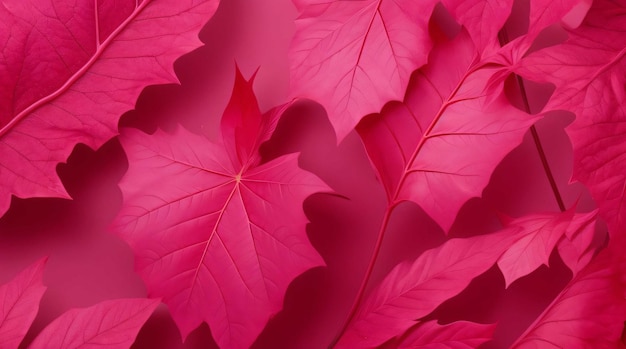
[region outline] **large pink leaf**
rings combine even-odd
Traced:
[[[392,205],[404,200],[416,202],[446,231],[450,228],[460,207],[471,197],[480,196],[496,166],[504,156],[520,143],[525,132],[538,119],[513,107],[503,93],[501,82],[491,101],[483,93],[484,86],[496,70],[488,68],[478,61],[479,55],[467,33],[463,31],[453,41],[440,44],[432,50],[429,64],[417,72],[409,87],[404,103],[393,104],[381,113],[364,119],[357,129],[365,144],[369,157],[377,170]]]
[[[200,45],[197,35],[200,28],[215,11],[219,0],[190,0],[170,1],[158,0],[78,1],[25,0],[0,2],[0,165],[0,216],[8,209],[11,194],[21,197],[68,197],[55,171],[56,164],[65,160],[75,145],[80,142],[95,149],[117,133],[117,121],[124,112],[133,108],[137,97],[145,85],[178,82],[171,65],[176,58]]]
[[[535,214],[516,219],[508,224],[512,227],[519,227],[526,235],[511,245],[498,261],[498,265],[504,276],[507,288],[514,281],[521,277],[528,275],[542,265],[547,265],[552,251],[561,238],[565,235],[567,231],[577,231],[583,226],[588,225],[588,219],[582,219],[580,217],[587,218],[587,215],[574,215],[574,211],[570,209],[564,212],[558,213]]]
[[[146,283],[150,296],[163,297],[184,337],[202,322],[207,322],[217,343],[223,348],[246,348],[250,346],[271,316],[281,308],[286,288],[293,278],[312,267],[322,265],[322,260],[310,244],[305,233],[306,218],[302,209],[302,201],[312,193],[328,189],[316,176],[297,168],[297,154],[286,155],[261,165],[257,147],[272,134],[280,109],[261,116],[252,89],[252,83],[244,80],[238,72],[232,97],[222,120],[222,142],[215,144],[202,137],[181,129],[170,135],[158,130],[153,136],[134,130],[124,130],[120,138],[129,159],[129,170],[120,184],[124,197],[124,205],[114,228],[132,247],[136,255],[136,268]]]
[[[139,331],[161,301],[150,299],[116,299],[102,302],[89,308],[69,310],[53,321],[39,334],[29,347],[29,349],[45,349],[49,348],[62,349],[72,349],[76,348],[89,349],[105,348],[116,349],[128,349],[133,343]]]
[[[576,349],[590,348],[605,349],[623,348],[620,339],[626,318],[626,259],[621,249],[624,245],[610,245],[608,249],[603,251],[568,284],[552,303],[511,347],[523,349],[569,348]]]
[[[401,349],[417,348],[424,349],[470,349],[479,347],[482,344],[492,339],[494,331],[496,326],[492,324],[481,324],[464,321],[459,321],[445,325],[441,325],[434,321],[429,321],[418,325],[415,329],[411,329],[409,333],[401,342],[397,347]]]
[[[523,75],[533,80],[550,82],[556,84],[556,90],[546,109],[565,109],[576,113],[576,120],[567,129],[574,148],[575,165],[573,178],[583,182],[590,190],[600,209],[600,214],[608,223],[610,231],[616,232],[626,225],[626,152],[626,110],[624,106],[626,99],[625,83],[626,63],[625,55],[626,51],[626,12],[623,3],[617,1],[597,0],[593,5],[584,22],[579,28],[569,31],[569,38],[565,43],[536,52],[520,62],[516,68]]]
[[[38,311],[41,298],[46,289],[42,282],[43,274],[43,270],[46,260],[44,259],[37,262],[22,272],[9,282],[0,287],[0,346],[4,349],[8,349],[17,348],[29,329]]]
[[[326,109],[339,139],[343,139],[366,114],[377,112],[389,101],[402,99],[412,72],[426,62],[431,43],[428,33],[428,19],[436,2],[431,0],[421,1],[419,5],[412,0],[334,0],[330,1],[308,0],[296,0],[303,16],[296,20],[296,33],[293,39],[290,53],[292,88],[292,96],[310,98],[320,102]]]
[[[497,260],[509,245],[519,237],[519,228],[510,228],[498,233],[462,239],[451,239],[439,247],[425,252],[413,262],[403,263],[394,268],[380,284],[361,305],[338,343],[339,348],[354,348],[375,347],[394,337],[403,333],[412,326],[416,324],[416,320],[428,314],[446,300],[458,294],[469,284],[472,279],[489,269]]]

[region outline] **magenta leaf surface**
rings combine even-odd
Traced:
[[[626,260],[622,251],[613,247],[624,247],[615,243],[604,250],[571,281],[552,303],[511,347],[523,349],[566,348],[580,349],[585,348],[613,349],[623,347],[620,340],[626,317],[626,272]]]
[[[404,332],[417,323],[417,319],[427,315],[446,300],[460,293],[474,278],[487,270],[493,265],[509,245],[519,237],[518,228],[510,228],[497,233],[462,239],[451,239],[439,247],[426,251],[413,262],[403,263],[394,268],[362,304],[338,343],[338,348],[375,347]]]
[[[494,331],[496,326],[492,324],[481,324],[465,321],[459,321],[445,325],[441,325],[434,321],[430,321],[419,324],[415,329],[409,330],[409,334],[405,337],[398,346],[399,349],[421,348],[422,349],[473,349],[492,339]]]
[[[596,224],[598,211],[597,209],[586,214],[576,214],[573,219],[569,229],[565,232],[566,237],[559,242],[558,248],[560,256],[565,263],[575,275],[590,262],[596,250],[593,246],[593,242],[596,229]]]
[[[392,104],[381,113],[364,119],[357,129],[364,142],[369,156],[381,179],[391,204],[406,200],[416,202],[446,231],[450,228],[460,207],[471,197],[480,196],[496,166],[504,156],[520,143],[525,132],[539,118],[527,114],[511,106],[503,92],[501,82],[491,101],[482,93],[486,84],[497,70],[484,67],[479,60],[479,54],[467,33],[462,31],[453,41],[443,43],[434,48],[430,57],[430,63],[415,74],[403,103]]]
[[[146,0],[61,2],[50,0],[26,0],[22,1],[4,1],[0,6],[0,78],[0,175],[0,216],[8,209],[11,195],[22,197],[68,197],[55,171],[55,165],[65,160],[77,143],[83,143],[95,149],[117,133],[117,120],[126,111],[132,109],[141,90],[148,85],[177,82],[172,64],[177,57],[201,45],[196,33],[217,9],[218,0],[190,0],[172,1]]]
[[[297,154],[286,155],[262,164],[257,147],[273,133],[281,107],[261,116],[252,88],[252,82],[247,82],[237,73],[233,95],[222,119],[222,142],[215,143],[179,128],[173,135],[158,131],[152,136],[130,129],[122,131],[121,142],[129,158],[129,170],[120,184],[124,197],[124,206],[113,227],[132,247],[136,256],[136,267],[146,284],[150,295],[163,298],[184,337],[203,322],[207,322],[217,343],[223,348],[249,348],[272,315],[281,309],[286,288],[295,277],[311,267],[322,265],[323,261],[307,239],[305,228],[307,221],[302,208],[302,201],[311,194],[329,189],[319,178],[297,167]]]
[[[576,232],[589,224],[590,216],[595,218],[595,213],[574,215],[574,211],[571,209],[565,212],[557,213],[535,214],[516,219],[507,225],[511,227],[518,227],[526,235],[511,245],[498,261],[498,265],[504,276],[507,287],[518,278],[528,275],[542,265],[548,265],[550,255],[557,244],[568,231],[572,232],[571,237]],[[567,256],[572,259],[578,259],[578,256]]]
[[[47,348],[64,349],[82,348],[87,349],[94,348],[128,349],[133,343],[139,331],[161,301],[152,299],[116,299],[102,302],[94,306],[82,309],[71,309],[50,323],[35,339],[28,349],[43,349]]]
[[[431,0],[421,1],[418,6],[413,0],[362,0],[358,1],[342,0],[325,1],[311,0],[296,0],[296,4],[303,16],[296,20],[296,33],[293,39],[290,54],[293,97],[311,98],[324,105],[340,141],[354,128],[362,117],[370,113],[378,112],[388,101],[402,99],[412,72],[426,63],[431,44],[428,32],[428,20],[436,2]]]
[[[47,259],[42,259],[17,275],[14,279],[0,287],[0,298],[2,301],[0,308],[0,339],[1,347],[8,349],[17,348],[29,329],[39,309],[39,303],[46,289],[42,282],[43,280],[43,270]]]
[[[520,62],[518,68],[519,73],[532,80],[550,82],[556,85],[556,89],[546,109],[568,109],[576,114],[576,120],[566,129],[574,147],[575,166],[573,178],[582,182],[589,188],[600,209],[600,215],[607,221],[611,232],[618,232],[626,223],[626,162],[624,161],[626,152],[626,140],[623,136],[626,131],[626,113],[623,107],[626,100],[626,93],[624,89],[626,65],[626,38],[623,34],[626,29],[626,13],[621,2],[600,0],[595,1],[586,18],[580,27],[568,32],[569,38],[565,43],[538,51]]]

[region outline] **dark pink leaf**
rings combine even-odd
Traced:
[[[510,228],[498,233],[462,239],[451,239],[439,247],[426,251],[416,261],[403,263],[394,268],[362,304],[338,343],[339,348],[352,348],[375,347],[404,332],[416,323],[417,319],[427,315],[446,300],[458,294],[476,277],[492,267],[508,246],[519,237],[518,228]]]
[[[150,295],[163,298],[184,337],[203,322],[207,322],[217,343],[223,348],[247,348],[252,344],[271,316],[281,309],[286,288],[295,277],[311,267],[322,265],[323,261],[307,239],[305,228],[307,221],[302,209],[303,199],[316,192],[328,190],[327,186],[315,176],[297,167],[297,154],[286,155],[260,165],[259,145],[272,134],[280,109],[261,116],[252,91],[252,82],[246,82],[238,72],[232,98],[222,118],[222,142],[215,143],[179,128],[173,135],[158,131],[152,136],[132,129],[124,130],[120,138],[129,159],[129,170],[120,184],[124,197],[124,205],[114,228],[132,247],[136,256],[136,267],[146,284]]]
[[[569,228],[575,230],[580,227],[570,227],[574,217],[574,210],[570,210],[560,213],[534,214],[513,220],[508,226],[520,228],[525,235],[510,246],[498,261],[498,265],[504,276],[507,288],[513,282],[519,278],[528,275],[542,265],[547,265],[553,249]]]
[[[61,349],[69,349],[80,348],[89,349],[93,348],[128,349],[133,343],[139,331],[161,301],[152,299],[116,299],[102,302],[89,308],[69,310],[53,321],[39,334],[29,347],[29,349],[46,349],[50,348]]]
[[[19,274],[14,279],[0,287],[0,298],[1,302],[0,311],[0,346],[4,349],[18,348],[18,346],[23,339],[35,318],[39,309],[39,303],[46,288],[43,284],[43,270],[47,259],[42,259]]]
[[[201,44],[197,37],[198,31],[217,8],[219,0],[143,1],[81,1],[26,0],[22,1],[3,1],[0,5],[0,73],[0,175],[0,216],[8,209],[11,194],[20,197],[68,197],[55,171],[56,164],[65,160],[77,143],[83,143],[95,149],[117,133],[118,119],[124,112],[133,108],[138,95],[146,85],[177,82],[172,64],[175,59]]]
[[[603,251],[571,281],[552,303],[510,348],[530,349],[569,348],[575,349],[582,348],[612,349],[620,347],[620,339],[626,318],[626,261],[623,254],[622,245],[611,245]]]
[[[410,84],[404,103],[398,103],[384,109],[382,113],[365,118],[357,129],[363,140],[370,158],[378,172],[392,205],[400,201],[409,200],[417,203],[446,231],[450,228],[460,207],[471,197],[480,196],[496,166],[504,156],[520,143],[525,132],[539,118],[527,114],[513,107],[504,96],[501,83],[491,101],[482,93],[485,85],[496,70],[484,67],[478,60],[479,54],[466,32],[462,31],[453,41],[440,44],[431,53],[429,65],[418,71]]]
[[[387,101],[401,99],[405,92],[411,73],[426,62],[431,43],[428,33],[428,20],[436,2],[431,0],[421,1],[418,6],[413,0],[364,0],[360,1],[340,0],[325,1],[313,0],[297,0],[296,3],[303,13],[302,17],[296,20],[296,31],[290,52],[292,87],[292,96],[310,98],[324,105],[340,141],[350,132],[363,116],[379,111]]]
[[[464,321],[459,321],[445,325],[441,325],[434,321],[429,321],[419,325],[415,329],[411,329],[409,333],[401,342],[397,348],[402,349],[416,348],[425,349],[470,349],[479,347],[482,344],[492,339],[494,331],[496,326],[492,324],[481,324]]]
[[[536,52],[525,59],[518,65],[518,71],[529,79],[554,83],[557,87],[546,109],[565,109],[576,113],[576,120],[567,129],[573,145],[575,158],[574,179],[581,181],[589,188],[600,209],[600,214],[608,223],[610,231],[616,232],[626,225],[626,160],[626,140],[623,136],[626,131],[626,111],[623,106],[626,101],[625,81],[626,67],[626,36],[622,34],[626,29],[626,14],[622,3],[605,0],[597,0],[593,5],[584,22],[579,28],[569,31],[569,38],[565,43]]]

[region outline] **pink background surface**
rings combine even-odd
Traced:
[[[309,238],[328,266],[309,270],[294,280],[286,294],[284,309],[271,320],[253,348],[325,348],[335,335],[350,307],[371,253],[386,204],[384,192],[378,182],[356,133],[352,133],[338,146],[331,126],[322,107],[313,102],[302,101],[287,112],[272,139],[262,149],[266,157],[297,151],[301,152],[300,166],[322,177],[338,195],[316,194],[305,200],[304,211],[311,222],[307,228]],[[11,209],[0,221],[0,283],[4,283],[41,256],[50,256],[43,280],[48,287],[37,318],[22,347],[29,343],[46,324],[69,308],[89,306],[103,300],[124,297],[145,297],[146,291],[141,280],[133,271],[133,255],[125,243],[107,231],[107,226],[119,211],[122,197],[117,185],[127,166],[125,156],[116,138],[96,152],[80,144],[66,163],[56,169],[74,200],[48,199],[13,199]],[[175,67],[182,84],[149,87],[141,95],[136,109],[123,117],[121,125],[138,127],[146,131],[161,127],[167,130],[177,123],[210,138],[217,137],[217,124],[231,92],[236,61],[246,78],[260,67],[254,86],[263,111],[286,101],[289,79],[287,54],[296,12],[289,0],[273,0],[271,7],[263,0],[223,0],[215,16],[199,35],[206,45],[178,60]],[[443,304],[431,317],[444,322],[462,319],[483,322],[502,322],[489,348],[499,348],[511,343],[558,292],[571,275],[557,255],[553,254],[550,268],[544,267],[505,290],[503,277],[495,267],[473,282],[462,294]],[[482,198],[472,199],[464,206],[450,232],[450,236],[465,236],[496,230],[500,225],[493,210],[512,216],[558,209],[532,140],[528,133],[523,144],[504,159],[495,172]],[[394,213],[371,284],[375,285],[397,262],[416,257],[426,249],[438,246],[445,238],[443,231],[416,205],[407,203],[400,206]],[[579,211],[587,211],[595,207],[580,184],[568,184],[572,166],[571,146],[563,129],[572,118],[566,113],[550,116],[538,123],[537,127],[562,194],[568,207],[580,198]],[[215,348],[208,325],[195,330],[184,345],[166,307],[161,305],[142,330],[133,348]],[[551,89],[539,86],[529,86],[529,92],[535,111],[547,98]]]

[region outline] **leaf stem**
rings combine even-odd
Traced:
[[[395,203],[391,203],[386,209],[382,221],[381,225],[370,261],[363,278],[355,299],[347,316],[340,330],[330,344],[329,349],[334,348],[348,327],[355,315],[364,297],[366,288],[369,281],[379,255],[386,230],[390,220],[391,214],[396,205]]]
[[[540,138],[537,129],[535,125],[531,125],[530,130],[531,134],[543,167],[545,173],[548,180],[556,201],[561,212],[567,211],[550,166]],[[531,110],[523,79],[518,74],[514,74],[518,86],[520,91],[520,96],[521,96],[525,111],[530,114]],[[498,36],[501,45],[508,43],[508,36],[505,28],[502,28]]]

